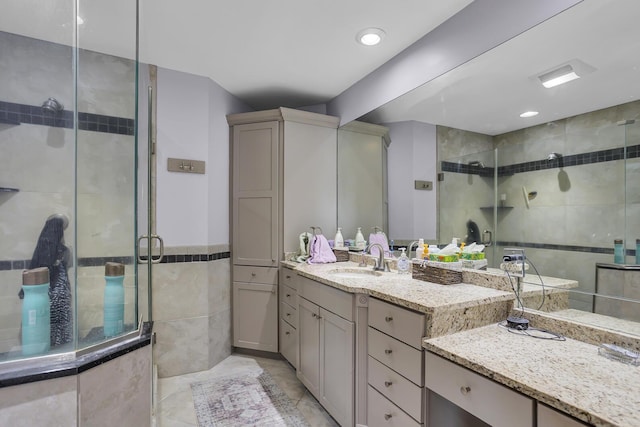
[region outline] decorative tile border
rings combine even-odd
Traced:
[[[0,101],[0,123],[17,124],[21,123],[73,129],[74,123],[74,112],[69,110],[64,110],[56,114],[49,113],[45,113],[41,106],[37,106]],[[99,132],[133,136],[135,131],[135,120],[126,118],[89,113],[78,112],[78,129],[82,130]]]
[[[207,254],[187,254],[165,255],[159,264],[164,264],[200,262],[206,262],[230,258],[230,251]],[[130,256],[125,256],[121,257],[87,257],[78,259],[78,267],[104,266],[106,262],[116,262],[128,265],[133,264],[134,258]],[[23,270],[28,268],[30,260],[5,260],[0,262],[0,271],[15,270]],[[141,257],[144,260],[148,259],[145,255]]]
[[[566,245],[542,243],[507,241],[498,241],[494,244],[497,246],[512,247],[522,247],[540,249],[565,251],[574,252],[581,252],[598,254],[613,255],[615,249],[611,248],[595,247],[572,245]],[[626,249],[626,256],[634,257],[636,254],[636,249]]]
[[[567,155],[551,161],[545,159],[526,162],[511,165],[499,166],[497,172],[498,176],[508,176],[519,173],[574,166],[628,159],[640,157],[640,145],[616,148],[572,155]],[[468,174],[473,174],[488,177],[494,177],[495,167],[482,167],[478,165],[473,165],[451,162],[441,161],[441,170],[444,172],[450,172]]]

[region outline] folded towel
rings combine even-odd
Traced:
[[[390,252],[387,238],[385,232],[379,232],[375,233],[371,233],[369,236],[369,245],[376,243],[381,245],[386,256],[391,256],[391,252]],[[370,247],[370,254],[375,256],[379,256],[379,251],[378,247]]]
[[[336,257],[331,248],[327,240],[324,236],[320,234],[321,235],[313,235],[310,246],[310,258],[306,261],[310,264],[319,263],[333,263],[337,261]]]

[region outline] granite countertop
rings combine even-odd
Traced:
[[[479,306],[502,301],[511,301],[515,299],[513,292],[465,283],[449,285],[444,285],[412,279],[411,275],[399,275],[397,271],[385,272],[369,278],[345,278],[337,277],[330,272],[337,270],[372,271],[372,266],[358,267],[358,263],[352,261],[327,264],[309,264],[283,260],[282,265],[292,268],[300,275],[350,293],[363,293],[420,312],[434,314],[457,309]]]
[[[635,427],[640,426],[640,368],[613,361],[598,355],[598,346],[568,338],[564,341],[537,339],[513,333],[495,324],[423,341],[424,347],[428,350],[548,405],[593,425],[600,426]]]

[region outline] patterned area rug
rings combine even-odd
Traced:
[[[292,427],[310,427],[305,419],[288,397],[276,384],[268,373],[263,371],[259,371],[251,374],[244,373],[237,376],[229,376],[191,384],[192,393],[199,427],[275,426]]]

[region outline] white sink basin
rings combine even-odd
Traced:
[[[380,276],[383,273],[371,270],[349,269],[338,269],[328,272],[332,277],[348,279],[369,279]]]

